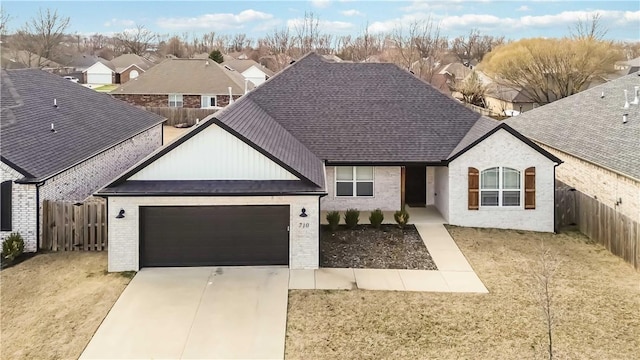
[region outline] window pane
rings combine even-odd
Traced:
[[[486,170],[482,171],[481,176],[481,188],[484,189],[498,189],[498,168],[491,168]]]
[[[353,168],[351,167],[336,167],[336,179],[339,180],[353,180]]]
[[[498,191],[481,191],[481,206],[498,206]]]
[[[353,183],[351,182],[338,182],[336,185],[336,195],[339,196],[353,196]]]
[[[373,182],[359,182],[356,184],[356,188],[357,196],[373,196]]]
[[[520,191],[504,191],[503,194],[502,206],[520,206]]]
[[[503,188],[506,189],[520,189],[520,172],[517,170],[509,168],[504,168],[503,171]]]
[[[356,179],[359,180],[373,180],[373,174],[374,172],[373,167],[356,167]]]

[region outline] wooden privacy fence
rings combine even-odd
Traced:
[[[102,201],[89,202],[77,205],[70,202],[43,200],[43,223],[42,240],[40,248],[44,250],[61,251],[98,251],[107,250],[106,202]]]
[[[155,113],[166,118],[165,124],[172,126],[179,124],[186,124],[189,126],[195,125],[197,119],[202,120],[209,115],[215,113],[217,109],[186,108],[156,107],[146,107],[145,110]]]
[[[556,182],[556,228],[560,228],[573,225],[577,226],[580,232],[602,245],[615,255],[620,257],[634,266],[634,268],[640,270],[640,223],[635,221],[612,208],[560,182]]]

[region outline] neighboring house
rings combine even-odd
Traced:
[[[34,53],[22,50],[13,50],[6,48],[2,48],[0,51],[0,61],[2,69],[6,69],[37,68],[53,72],[60,69],[61,71],[65,69],[62,65],[43,57],[41,57]]]
[[[111,64],[115,67],[115,84],[122,84],[128,81],[136,78],[141,74],[148,70],[156,64],[136,54],[124,54],[111,60]]]
[[[67,74],[76,77],[80,79],[82,83],[88,83],[85,77],[85,70],[94,65],[98,62],[107,63],[109,62],[105,59],[95,55],[83,54],[75,54],[68,56],[62,58],[64,59],[60,61],[64,66],[69,68],[74,69]]]
[[[44,200],[60,200],[81,202],[125,170],[162,145],[162,118],[66,80],[59,76],[37,69],[1,71],[1,132],[1,207],[0,236],[4,237],[11,232],[18,232],[25,238],[25,251],[36,251],[42,228],[42,205]]]
[[[223,62],[222,65],[234,70],[240,73],[245,79],[250,81],[253,85],[257,86],[263,83],[272,76],[275,74],[272,71],[254,61],[250,59],[237,59]]]
[[[551,103],[511,119],[507,123],[537,143],[542,147],[564,161],[563,166],[559,167],[556,175],[557,179],[629,217],[635,221],[640,223],[640,117],[639,98],[640,75],[631,74]],[[625,89],[628,95],[625,102]]]
[[[104,85],[113,84],[115,81],[116,67],[109,61],[99,58],[95,63],[86,69],[82,71],[84,79],[87,84],[96,85]]]
[[[152,107],[199,108],[219,108],[230,104],[230,95],[235,100],[253,88],[252,84],[244,79],[238,71],[228,69],[209,59],[171,59],[158,64],[139,76],[136,80],[127,82],[111,92],[114,97],[137,106]]]
[[[444,65],[437,73],[441,75],[446,75],[452,78],[453,83],[462,81],[470,75],[473,69],[459,62],[454,62]]]
[[[554,230],[554,169],[561,161],[505,124],[482,117],[396,65],[380,63],[333,63],[311,52],[231,105],[207,118],[182,137],[151,155],[98,192],[98,196],[107,197],[109,225],[109,271],[135,270],[148,266],[238,265],[287,265],[292,268],[318,268],[321,210],[398,210],[405,204],[436,207],[449,224],[463,226],[505,228],[550,232]]]

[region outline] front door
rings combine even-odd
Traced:
[[[417,207],[424,207],[426,204],[426,166],[405,166],[405,203],[410,206]]]

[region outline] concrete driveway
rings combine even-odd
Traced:
[[[284,355],[287,309],[289,269],[276,267],[196,267],[192,268],[154,268],[141,270],[127,287],[113,307],[82,354],[80,359],[282,359]]]

